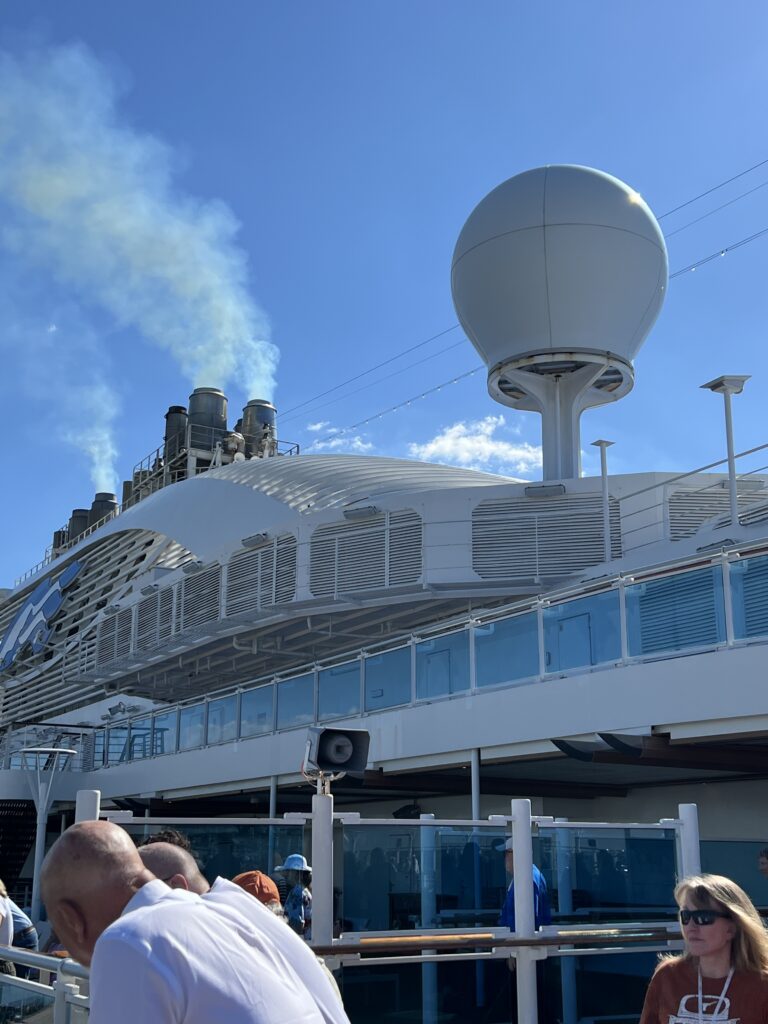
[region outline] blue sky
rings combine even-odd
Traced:
[[[0,387],[6,437],[0,517],[0,586],[40,559],[53,531],[76,506],[86,506],[111,462],[122,476],[161,440],[165,408],[187,400],[196,373],[224,376],[232,410],[269,384],[273,344],[279,351],[274,395],[283,437],[305,446],[396,405],[398,410],[338,436],[345,450],[407,456],[414,451],[533,476],[540,420],[493,404],[481,371],[405,407],[405,401],[478,366],[480,359],[455,325],[448,274],[454,243],[468,213],[490,189],[517,172],[546,163],[583,163],[609,171],[639,190],[658,216],[765,158],[767,7],[756,2],[597,3],[443,2],[146,2],[4,0],[0,33]],[[584,414],[581,440],[610,437],[612,471],[687,470],[723,454],[721,402],[697,386],[722,373],[752,373],[753,379],[735,406],[737,447],[761,444],[765,439],[767,236],[672,282],[662,314],[636,361],[636,388],[623,402]],[[768,164],[663,220],[673,271],[768,226]],[[307,405],[308,399],[437,334],[442,336],[382,369]],[[41,227],[50,201],[65,188],[83,193],[57,225]],[[46,164],[53,177],[30,184],[29,161]],[[250,348],[202,336],[250,335]],[[120,254],[98,234],[108,215]],[[750,189],[756,191],[693,225],[689,223]]]

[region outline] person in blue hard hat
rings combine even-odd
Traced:
[[[311,939],[312,896],[310,889],[312,876],[312,869],[303,855],[296,853],[288,856],[283,864],[275,868],[275,872],[284,876],[290,889],[283,905],[287,921],[291,928],[308,941]]]

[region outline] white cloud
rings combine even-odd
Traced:
[[[319,432],[325,429],[330,425],[329,421],[320,421],[316,422],[307,424],[306,429],[307,431],[315,433],[315,432]]]
[[[326,451],[338,453],[367,453],[373,450],[373,444],[367,441],[360,435],[347,436],[346,434],[339,434],[328,438],[318,440],[312,443],[308,451]]]
[[[428,461],[442,462],[468,468],[483,469],[495,469],[521,474],[529,473],[541,466],[542,460],[540,447],[524,442],[513,443],[495,435],[506,425],[503,413],[472,422],[459,421],[445,428],[432,439],[422,444],[414,443],[409,444],[409,451],[412,456]],[[506,428],[516,435],[517,430]]]

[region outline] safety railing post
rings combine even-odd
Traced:
[[[70,982],[65,982],[61,979],[55,979],[52,986],[54,994],[53,1015],[53,1019],[52,1024],[70,1024],[71,1018],[71,1003],[68,997],[79,995],[79,988],[77,984]]]
[[[423,824],[419,827],[421,858],[420,872],[421,894],[421,929],[435,929],[437,912],[436,899],[436,863],[435,828]],[[422,1024],[436,1024],[438,1014],[437,964],[428,962],[422,964]],[[435,814],[420,814],[421,822],[434,820]],[[425,949],[425,953],[434,952]]]
[[[680,821],[680,826],[678,834],[678,864],[680,878],[701,874],[701,859],[698,814],[697,805],[692,803],[679,804],[678,813]]]
[[[327,946],[332,944],[333,936],[333,796],[319,791],[312,797],[312,858],[313,880],[312,923],[312,944]]]
[[[532,938],[535,934],[535,916],[533,882],[533,865],[531,803],[529,799],[513,799],[511,803],[515,885],[514,889],[515,933],[518,938]],[[536,966],[536,961],[531,947],[518,947],[516,955],[517,1011],[519,1024],[538,1024]]]
[[[101,794],[99,790],[78,790],[76,794],[75,823],[86,821],[98,820],[100,815],[100,800]]]

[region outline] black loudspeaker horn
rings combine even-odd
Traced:
[[[329,728],[309,728],[308,732],[304,766],[304,772],[317,772],[332,773],[341,772],[362,773],[367,765],[370,736],[366,730],[353,730]]]

